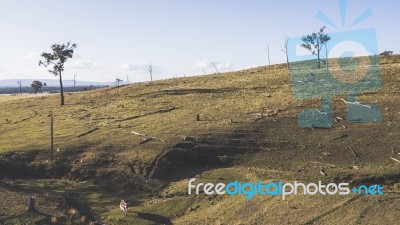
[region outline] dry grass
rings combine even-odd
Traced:
[[[285,201],[275,198],[258,197],[248,202],[241,198],[226,197],[186,196],[187,178],[194,177],[214,182],[218,179],[255,181],[259,179],[266,180],[338,181],[361,182],[370,181],[384,183],[388,187],[399,180],[398,164],[388,158],[400,151],[399,133],[400,119],[399,56],[381,58],[381,64],[384,88],[375,93],[360,94],[359,101],[378,106],[381,110],[383,121],[379,123],[356,123],[338,122],[333,129],[302,129],[297,126],[297,114],[306,109],[320,107],[319,99],[298,100],[292,99],[289,73],[283,64],[223,74],[165,80],[71,94],[66,95],[66,106],[60,108],[58,95],[5,100],[4,95],[0,107],[0,134],[0,166],[7,165],[7,169],[25,167],[34,174],[46,169],[47,175],[34,182],[20,175],[10,189],[0,187],[0,222],[11,224],[22,221],[52,220],[52,216],[63,217],[67,209],[48,208],[50,217],[37,215],[32,218],[22,212],[25,205],[24,199],[40,190],[50,193],[46,202],[57,202],[64,192],[70,193],[69,198],[74,200],[80,215],[75,220],[95,220],[104,221],[108,224],[152,224],[156,222],[180,224],[295,224],[314,222],[323,224],[362,223],[369,221],[379,225],[379,218],[386,218],[385,224],[393,224],[400,219],[396,211],[400,208],[394,203],[398,197],[398,192],[389,193],[383,197],[362,197],[347,203],[352,197],[318,197],[294,196]],[[173,147],[188,148],[193,152],[200,151],[221,156],[226,169],[214,164],[207,167],[203,164],[196,166],[178,151],[172,151]],[[52,111],[55,119],[55,151],[55,163],[49,163],[49,116]],[[334,101],[334,116],[346,117],[346,107],[340,99],[347,96],[335,96]],[[119,209],[118,203],[123,198],[134,202],[125,217]],[[131,131],[159,138],[141,144],[142,138]],[[15,207],[2,210],[13,198],[19,202]],[[253,115],[260,112],[269,113],[264,119]],[[355,157],[347,147],[352,147],[360,157]],[[324,169],[328,176],[320,176],[319,169]],[[7,170],[1,170],[0,177],[5,175]],[[20,187],[25,188],[31,192],[20,191]],[[53,182],[47,179],[52,177],[56,178]],[[154,179],[158,174],[160,179]]]

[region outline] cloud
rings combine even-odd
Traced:
[[[74,52],[73,57],[75,59],[81,58],[83,56],[79,53]]]
[[[41,53],[39,52],[31,52],[22,57],[22,59],[27,60],[39,60]]]
[[[71,69],[86,69],[91,70],[100,68],[103,64],[104,63],[90,61],[88,60],[79,60],[68,63],[67,61],[66,66],[67,67]]]
[[[212,61],[210,60],[202,60],[204,61],[197,62],[195,66],[196,68],[213,69],[214,69],[214,65],[219,70],[223,70],[221,71],[227,70],[231,70],[233,67],[233,63],[229,62]]]
[[[10,74],[10,71],[8,69],[1,67],[0,68],[0,75],[3,75]]]
[[[126,62],[128,63],[124,63],[119,66],[119,69],[130,72],[137,73],[148,73],[148,70],[150,63],[136,62]],[[152,64],[153,72],[154,73],[158,73],[161,71],[159,67]]]

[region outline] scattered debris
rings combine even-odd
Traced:
[[[122,122],[135,119],[142,117],[151,115],[159,113],[165,113],[170,112],[174,110],[179,109],[177,107],[173,106],[170,107],[165,109],[161,109],[156,111],[151,112],[140,115],[138,115],[134,116],[121,119],[118,119],[114,121],[116,122]]]
[[[355,157],[359,157],[359,155],[350,147],[348,147],[349,151],[350,149],[351,151]]]
[[[325,165],[327,165],[331,167],[336,167],[336,165],[324,163],[313,161],[311,161],[311,163]]]
[[[341,134],[341,135],[330,140],[332,141],[340,139],[348,136],[347,134]]]
[[[163,142],[166,142],[162,139],[157,137],[150,136],[146,136],[148,135],[143,134],[133,131],[132,130],[132,134],[139,135],[137,136],[145,137],[140,141],[143,143],[147,142],[153,139],[156,140]]]
[[[83,136],[85,136],[96,131],[100,129],[101,128],[95,128],[93,129],[92,129],[88,131],[77,136],[77,138],[79,138]]]
[[[320,174],[324,175],[322,176],[327,176],[325,172],[323,172],[325,171],[321,169],[320,172]]]
[[[184,142],[185,141],[194,141],[197,140],[193,137],[189,137],[185,135],[183,137]]]
[[[353,165],[353,169],[354,169],[358,170],[359,168],[359,166],[355,165]]]
[[[268,113],[256,113],[251,115],[255,116],[259,116],[263,117],[268,116]]]
[[[388,157],[391,159],[395,161],[400,163],[400,160],[397,159],[392,157]]]
[[[143,144],[152,140],[154,140],[152,138],[140,137],[140,141],[139,144]]]
[[[343,118],[339,117],[336,117],[335,120],[335,122],[339,122],[343,121]]]
[[[345,100],[341,98],[340,100],[341,100],[347,104],[357,105],[369,108],[370,108],[372,107],[368,105],[364,105],[358,102],[350,102]]]

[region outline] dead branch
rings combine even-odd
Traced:
[[[354,156],[359,157],[359,155],[350,147],[348,147],[349,151],[350,149],[351,151],[352,152]]]
[[[143,139],[142,140],[140,144],[147,142],[153,139],[156,140],[163,142],[166,142],[162,139],[157,137],[149,136],[146,135],[138,132],[132,131],[132,134],[134,134],[145,138]]]
[[[326,165],[332,167],[336,167],[336,165],[324,163],[313,161],[311,161],[311,163],[323,165]]]
[[[140,115],[129,117],[122,119],[118,119],[114,121],[117,122],[122,122],[135,119],[142,117],[151,115],[159,113],[165,113],[170,112],[174,110],[179,109],[177,107],[173,106],[170,107],[165,109],[162,109],[155,111]]]
[[[347,134],[341,134],[341,135],[330,140],[332,141],[340,139],[348,136]]]
[[[388,157],[391,159],[395,161],[400,163],[400,160],[397,159],[392,157]]]
[[[77,136],[77,138],[79,138],[83,136],[85,136],[96,131],[100,129],[101,128],[95,128],[93,129],[92,129],[88,131]]]

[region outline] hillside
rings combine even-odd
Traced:
[[[20,81],[22,82],[22,86],[25,87],[30,87],[30,86],[35,79],[4,79],[6,80],[0,80],[0,88],[3,87],[19,87],[18,83],[16,82]],[[91,86],[89,85],[97,86],[101,86],[116,85],[112,82],[95,82],[81,81],[77,80],[75,84],[77,86]],[[42,82],[47,84],[47,86],[54,87],[58,87],[59,85],[59,81],[56,77],[56,79],[36,79]],[[63,80],[63,85],[66,87],[73,87],[74,85],[74,81],[72,80]]]
[[[400,75],[400,55],[380,58],[384,87],[376,92],[360,94],[359,101],[375,105],[381,109],[382,123],[350,123],[346,122],[346,96],[335,96],[333,100],[334,117],[345,118],[334,123],[332,129],[315,129],[299,128],[297,118],[299,113],[307,109],[321,107],[321,99],[297,100],[292,97],[290,76],[285,64],[214,75],[171,79],[67,94],[65,107],[59,106],[59,95],[49,95],[5,101],[0,101],[0,179],[0,224],[87,224],[91,221],[101,221],[107,224],[319,224],[369,223],[374,224],[394,224],[400,220],[399,189],[393,186],[400,181],[399,163],[390,158],[400,159]],[[311,182],[348,182],[352,184],[384,184],[384,196],[311,196],[296,195],[284,200],[276,196],[256,196],[247,202],[244,196],[187,195],[187,183],[194,176],[198,182],[273,181],[277,180]],[[54,161],[50,160],[50,113],[54,115],[55,146]],[[38,213],[27,213],[26,207],[29,196],[36,198]],[[132,203],[125,217],[118,206],[122,198]]]

